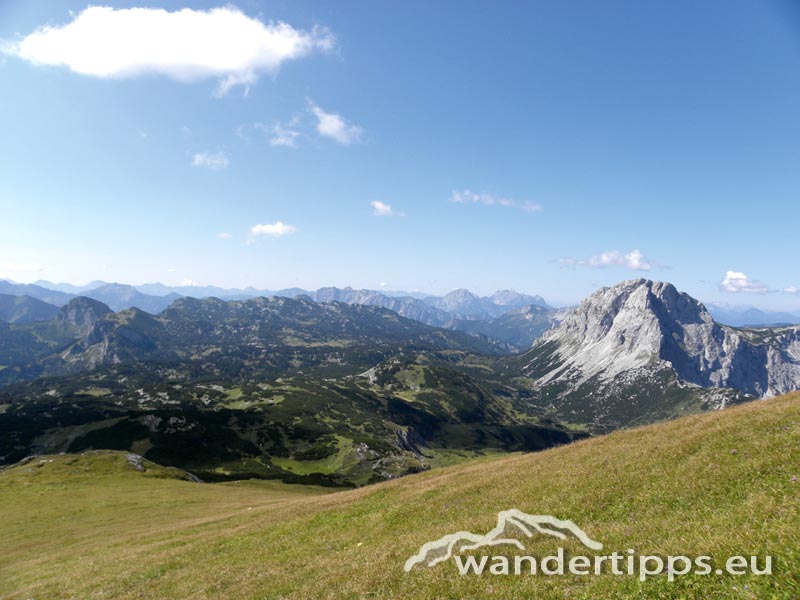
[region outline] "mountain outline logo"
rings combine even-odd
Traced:
[[[451,558],[455,554],[483,547],[510,544],[524,550],[522,542],[518,539],[504,535],[509,526],[520,531],[529,539],[536,532],[562,539],[568,539],[561,529],[569,531],[585,546],[593,550],[602,550],[603,544],[592,539],[571,520],[565,520],[549,515],[531,515],[517,509],[509,509],[498,512],[496,526],[484,535],[464,531],[459,531],[423,544],[417,553],[411,556],[404,565],[404,571],[409,572],[417,565],[432,567]]]

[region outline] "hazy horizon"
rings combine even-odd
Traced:
[[[87,291],[93,289],[90,284],[124,285],[136,288],[159,285],[169,289],[200,289],[213,287],[228,291],[239,291],[253,290],[266,293],[273,293],[291,289],[300,289],[304,291],[311,292],[324,288],[331,288],[376,291],[390,296],[441,297],[459,289],[465,289],[480,297],[488,297],[497,292],[511,291],[526,295],[542,297],[546,303],[554,308],[566,308],[578,305],[585,297],[566,302],[549,296],[538,291],[506,287],[484,292],[464,286],[438,292],[432,292],[421,289],[392,289],[382,286],[371,288],[342,285],[267,287],[245,286],[220,286],[213,284],[202,284],[195,282],[181,282],[170,284],[158,281],[131,282],[94,279],[85,282],[77,283],[62,281],[57,282],[40,279],[27,282],[16,281],[9,278],[0,278],[11,283],[40,285],[44,287],[53,286],[52,290],[62,286],[68,287],[83,288]],[[793,308],[759,306],[754,303],[747,302],[747,298],[737,297],[732,300],[710,301],[696,296],[702,303],[735,310],[743,310],[753,308],[776,312],[793,312]],[[616,284],[639,278],[633,277],[610,284],[598,286],[596,290],[602,287],[611,287]],[[147,289],[146,294],[157,296],[161,295]],[[647,277],[641,279],[660,280]],[[677,287],[682,292],[686,291]]]

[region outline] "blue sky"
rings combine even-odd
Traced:
[[[484,294],[503,287],[541,294],[554,303],[573,303],[600,286],[639,276],[666,280],[704,300],[798,309],[800,237],[800,11],[792,1],[616,2],[368,2],[238,1],[224,13],[200,15],[222,3],[113,3],[114,9],[85,14],[86,2],[0,1],[0,215],[0,276],[19,281],[163,281],[271,288],[331,285],[444,292],[462,286]],[[180,19],[158,11],[124,11],[139,6],[185,11]],[[267,46],[248,47],[250,37]]]

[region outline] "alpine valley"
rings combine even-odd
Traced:
[[[127,451],[163,465],[185,469],[205,480],[258,478],[336,486],[362,485],[486,454],[543,449],[607,431],[710,410],[800,389],[800,326],[734,327],[717,323],[704,305],[667,283],[637,279],[599,290],[572,309],[553,309],[542,298],[505,290],[483,298],[461,289],[442,297],[333,288],[313,292],[204,289],[169,288],[156,283],[142,289],[101,282],[87,289],[45,282],[29,285],[0,282],[0,460],[7,465],[33,454],[72,453],[98,449]]]

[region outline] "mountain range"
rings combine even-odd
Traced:
[[[532,305],[539,306],[548,309],[550,308],[541,296],[531,296],[519,293],[512,290],[501,290],[488,297],[479,297],[468,290],[461,288],[453,291],[442,297],[430,297],[425,299],[426,303],[460,318],[494,318],[512,310]]]
[[[417,351],[461,350],[486,355],[498,354],[507,349],[487,339],[429,326],[380,307],[354,304],[316,302],[305,296],[290,298],[276,296],[240,301],[224,301],[214,298],[203,299],[179,298],[157,316],[134,307],[114,313],[106,304],[80,295],[69,301],[52,320],[5,325],[3,368],[0,372],[0,383],[73,373],[108,365],[137,362],[169,362],[192,361],[194,370],[217,374],[226,369],[241,375],[257,373],[261,376],[273,376],[310,369],[319,374],[351,374],[370,367],[384,358],[401,353],[407,348]],[[13,360],[16,354],[26,360]]]
[[[529,295],[510,290],[499,290],[491,295],[481,297],[465,289],[457,289],[443,296],[413,292],[327,287],[311,290],[292,288],[277,290],[246,288],[223,288],[216,286],[186,285],[170,286],[159,283],[129,285],[96,280],[81,286],[40,280],[32,284],[17,284],[7,280],[0,280],[0,294],[27,296],[61,307],[72,298],[80,295],[97,299],[116,311],[135,307],[157,315],[179,297],[208,298],[213,297],[225,300],[243,300],[258,297],[282,296],[292,298],[305,295],[319,302],[337,301],[346,303],[382,306],[404,316],[433,326],[450,328],[488,336],[509,344],[519,350],[527,349],[538,336],[560,320],[566,309],[553,309],[540,295]],[[711,303],[706,305],[711,316],[718,322],[735,327],[750,327],[800,324],[800,314],[763,310],[750,306]],[[38,318],[49,313],[34,312],[30,318]],[[0,320],[6,320],[0,307]]]
[[[462,362],[487,369],[506,349],[487,339],[426,325],[380,307],[318,302],[303,296],[259,298],[244,301],[180,298],[158,316],[133,308],[117,312],[86,296],[74,298],[50,321],[0,325],[0,386],[0,462],[16,460],[31,453],[71,451],[108,446],[139,452],[174,466],[189,465],[204,478],[268,477],[335,485],[361,484],[418,470],[488,450],[533,450],[564,443],[586,434],[518,409],[513,394],[458,367]]]
[[[439,300],[379,295],[375,292],[328,288],[290,298],[279,295],[242,300],[176,298],[157,315],[134,307],[118,311],[87,295],[72,298],[56,312],[32,297],[0,296],[0,402],[0,462],[40,451],[55,452],[92,448],[130,450],[169,465],[199,471],[207,477],[268,477],[342,485],[363,484],[490,451],[539,449],[586,435],[708,410],[800,389],[800,327],[738,328],[717,323],[703,304],[667,283],[638,279],[598,290],[573,309],[557,310],[530,302],[533,297],[504,292],[484,300],[461,289]],[[436,319],[440,311],[452,317],[440,328],[398,314],[401,310]],[[125,296],[128,290],[100,286],[107,293]]]
[[[167,286],[160,283],[144,284],[135,286],[101,281],[93,281],[83,286],[39,280],[33,284],[20,284],[0,279],[0,293],[15,295],[26,295],[61,307],[73,297],[86,296],[101,300],[115,310],[134,307],[154,313],[161,312],[178,297],[208,298],[213,297],[225,300],[240,300],[258,297],[282,296],[292,298],[305,295],[319,302],[339,301],[349,304],[362,304],[383,306],[401,314],[405,311],[418,315],[417,319],[432,325],[442,325],[452,318],[493,318],[512,310],[532,305],[550,308],[541,296],[533,296],[510,290],[499,290],[490,296],[480,297],[465,289],[457,289],[442,297],[396,291],[386,292],[349,288],[323,287],[315,291],[293,288],[274,290],[250,288],[240,289],[236,288],[228,289],[215,286]]]
[[[241,289],[225,289],[213,286],[185,286],[169,287],[159,283],[136,286],[98,281],[94,281],[84,286],[38,281],[33,284],[18,284],[0,279],[0,294],[24,296],[60,307],[79,295],[101,301],[115,311],[136,308],[152,314],[159,314],[179,298],[216,298],[224,300],[244,300],[259,297],[283,297],[294,298],[305,296],[317,302],[342,302],[347,304],[377,306],[389,309],[405,317],[433,326],[464,331],[476,335],[484,335],[505,343],[516,349],[526,349],[541,332],[544,324],[554,322],[555,312],[541,296],[533,296],[510,290],[500,290],[488,297],[480,297],[464,289],[455,290],[442,297],[413,295],[403,292],[385,293],[373,290],[356,290],[352,288],[326,287],[311,291],[294,288],[274,291],[251,288]],[[25,319],[44,320],[52,318],[53,312],[40,310],[26,312]],[[530,315],[524,315],[518,311],[534,306],[542,315],[532,327]],[[0,320],[9,321],[17,316],[4,317],[4,310],[0,306]],[[508,318],[493,324],[493,320],[508,314]],[[487,321],[483,325],[471,321]],[[550,320],[543,315],[552,313]]]

